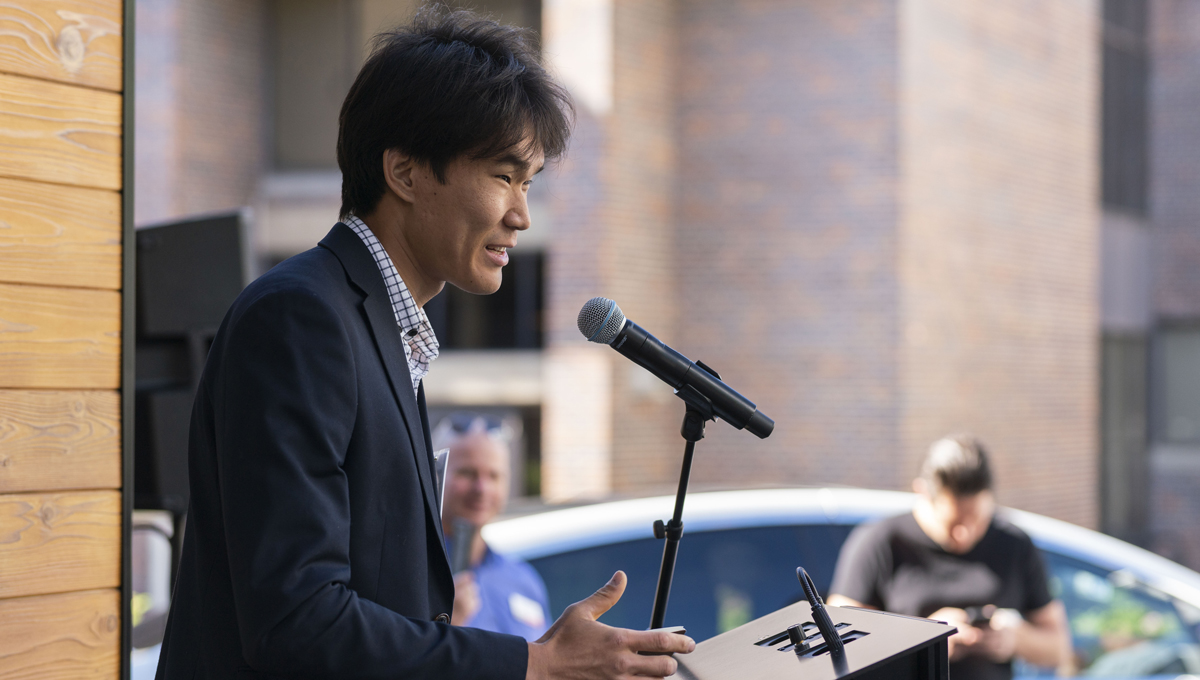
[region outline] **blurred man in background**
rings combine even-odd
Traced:
[[[1037,549],[1025,533],[996,514],[988,456],[982,444],[972,437],[946,437],[932,444],[919,476],[912,485],[918,496],[912,513],[857,527],[841,550],[828,603],[835,606],[856,606],[945,621],[959,629],[949,640],[950,675],[957,679],[1011,679],[1014,658],[1069,674],[1071,667],[1071,642],[1064,606],[1049,593],[1045,569]]]
[[[548,623],[548,596],[542,579],[532,567],[523,561],[507,557],[490,550],[479,531],[504,510],[509,495],[513,426],[494,417],[470,413],[457,413],[443,420],[432,434],[435,448],[449,448],[442,512],[443,526],[452,560],[467,567],[455,575],[455,597],[451,620],[453,624],[521,636],[530,641],[536,640],[546,631]],[[461,549],[469,554],[464,559],[453,553]],[[463,531],[470,531],[470,537],[457,535]]]

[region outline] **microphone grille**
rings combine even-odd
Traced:
[[[614,340],[625,324],[626,318],[620,309],[613,300],[602,297],[595,297],[584,304],[580,311],[577,322],[579,330],[590,341],[605,344],[609,344]]]

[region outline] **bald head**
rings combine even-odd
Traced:
[[[488,523],[503,510],[508,498],[510,470],[510,451],[507,443],[483,430],[472,430],[455,438],[449,443],[450,455],[447,468],[443,506],[443,523],[449,525],[456,518],[461,518],[478,527]]]

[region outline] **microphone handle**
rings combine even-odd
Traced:
[[[452,573],[456,574],[469,568],[471,548],[476,529],[472,523],[460,518],[454,518],[453,523],[454,535],[451,549]]]
[[[631,320],[627,320],[624,326],[610,345],[617,351],[663,380],[677,390],[686,385],[690,385],[711,401],[715,414],[738,429],[748,429],[754,434],[762,438],[770,434],[774,424],[771,420],[757,411],[756,405],[745,398],[714,376],[681,354],[664,344]]]

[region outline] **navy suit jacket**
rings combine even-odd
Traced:
[[[189,440],[190,503],[181,560],[157,675],[160,680],[207,678],[525,678],[527,645],[522,638],[448,625],[455,590],[443,543],[423,394],[415,397],[399,331],[380,271],[360,237],[340,223],[315,248],[283,262],[247,287],[232,306],[214,340],[195,400]]]

